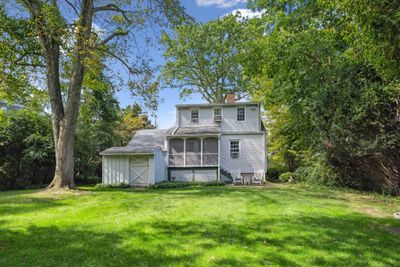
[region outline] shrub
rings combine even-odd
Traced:
[[[276,167],[271,167],[267,169],[267,177],[270,179],[279,179],[280,175],[283,173],[288,171],[288,169],[282,166],[278,166]]]
[[[151,186],[151,188],[158,189],[177,188],[181,188],[193,186],[221,186],[225,185],[225,182],[221,181],[217,181],[199,182],[195,182],[177,181],[164,181],[160,182]]]
[[[112,184],[107,184],[100,183],[96,184],[95,188],[98,189],[115,188],[123,189],[126,188],[130,188],[130,185],[124,183]]]
[[[74,180],[76,184],[83,185],[96,184],[101,184],[101,178],[97,176],[90,176],[86,177],[82,175],[77,175]]]
[[[293,181],[294,181],[294,173],[292,172],[284,172],[279,175],[279,180],[282,182],[286,182],[284,183],[289,182],[289,183]]]

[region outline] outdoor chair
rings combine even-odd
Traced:
[[[232,169],[231,174],[233,178],[233,184],[236,185],[242,185],[243,183],[243,177],[241,175],[241,171],[239,170],[233,170]]]
[[[265,173],[264,175],[264,170],[256,170],[255,169],[254,174],[252,178],[252,184],[259,185],[261,185],[264,179]]]

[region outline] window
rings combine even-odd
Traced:
[[[237,108],[237,121],[245,121],[245,108]]]
[[[222,118],[221,112],[221,108],[214,108],[214,122],[221,122]]]
[[[199,121],[199,110],[197,109],[192,109],[191,112],[191,122],[194,123],[198,123]]]
[[[230,143],[230,157],[233,158],[239,158],[239,140],[231,140]]]

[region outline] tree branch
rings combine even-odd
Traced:
[[[74,10],[75,14],[79,17],[79,13],[75,6],[68,0],[65,0],[66,3]]]
[[[140,74],[140,72],[136,69],[133,68],[124,60],[123,59],[112,52],[107,50],[108,49],[103,49],[100,47],[95,47],[95,49],[106,53],[123,64],[128,70],[130,74]]]
[[[124,18],[131,24],[132,24],[132,21],[128,18],[126,14],[130,13],[134,13],[132,11],[124,10],[121,9],[121,8],[114,4],[108,4],[106,5],[93,8],[95,13],[101,11],[112,11],[121,13]]]
[[[124,36],[128,34],[128,32],[126,31],[119,30],[121,31],[117,31],[112,33],[104,39],[97,44],[100,45],[104,45],[106,44],[114,38],[118,36]]]

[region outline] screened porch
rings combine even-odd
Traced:
[[[212,137],[189,137],[187,138],[173,138],[169,139],[168,144],[168,166],[218,166],[218,150],[219,144],[218,138]]]

